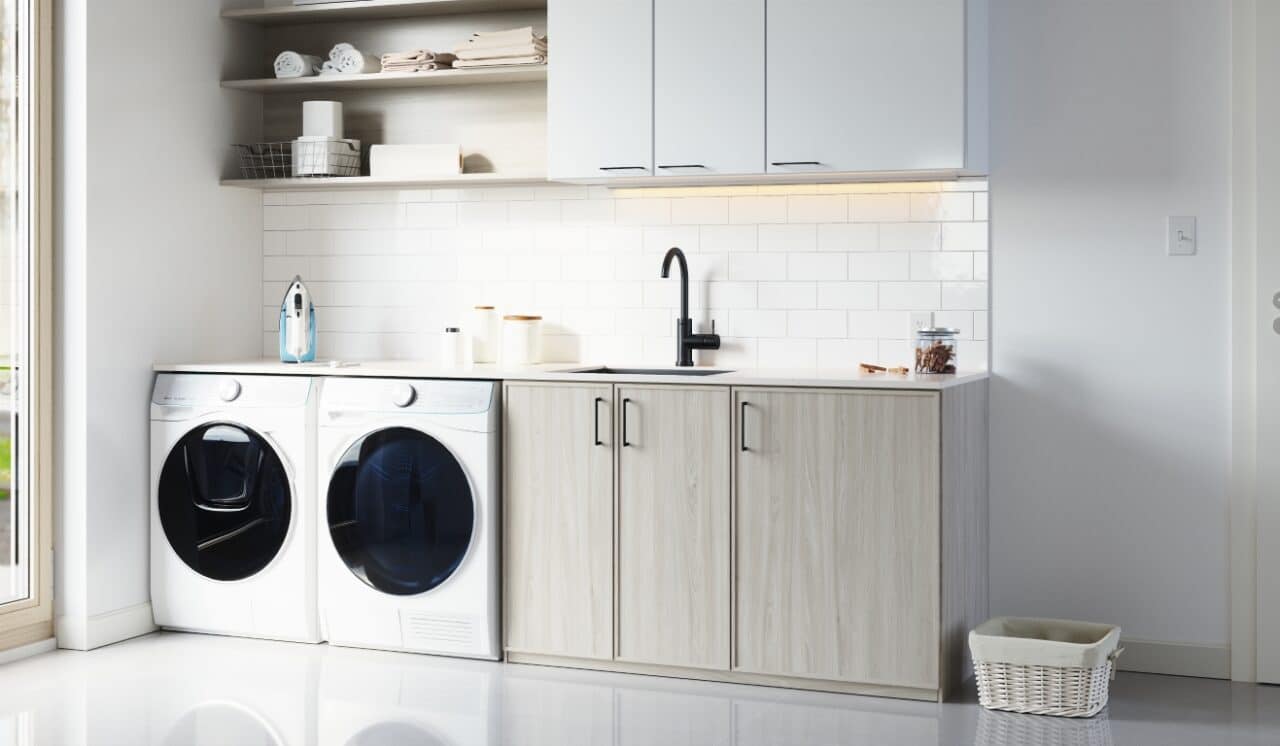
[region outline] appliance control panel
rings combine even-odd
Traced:
[[[153,391],[152,403],[159,406],[178,407],[194,407],[199,406],[266,407],[277,408],[306,406],[313,386],[313,379],[301,377],[236,375],[187,373],[177,374],[164,373],[157,375]]]
[[[491,408],[498,389],[494,381],[349,378],[332,377],[324,380],[320,400],[320,408],[377,412],[392,411],[417,414],[474,414],[488,412]]]

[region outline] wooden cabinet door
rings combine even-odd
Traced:
[[[505,646],[512,651],[598,659],[613,658],[613,487],[612,386],[606,385],[510,383],[505,386],[504,429],[504,595]]]
[[[766,13],[767,89],[766,158],[770,174],[815,171],[856,171],[860,172],[961,169],[965,164],[965,107],[966,33],[965,0],[768,0]]]
[[[731,414],[729,389],[720,387],[619,386],[617,392],[619,418],[618,451],[617,606],[618,658],[624,661],[727,670],[730,664],[730,482]]]
[[[705,176],[717,174],[756,174],[764,172],[765,103],[764,0],[654,0],[654,154],[657,176]]]
[[[742,388],[734,390],[736,430],[735,568],[736,572],[736,669],[748,672],[929,689],[938,688],[940,589],[940,407],[937,393],[817,391]]]
[[[577,179],[652,175],[653,169],[653,0],[548,0],[549,55],[547,115],[548,137],[548,176],[553,179]]]

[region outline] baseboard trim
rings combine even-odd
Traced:
[[[58,648],[87,651],[150,633],[156,630],[150,601],[136,605],[88,617],[60,616],[54,621]]]
[[[1231,658],[1230,647],[1226,645],[1209,645],[1189,643],[1178,643],[1133,639],[1122,639],[1120,644],[1124,651],[1117,661],[1118,670],[1124,671],[1220,679],[1231,679]]]
[[[55,650],[57,641],[52,636],[45,639],[6,650],[0,652],[0,665],[7,664]]]

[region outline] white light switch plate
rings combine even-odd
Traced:
[[[1195,216],[1172,216],[1168,218],[1167,243],[1169,256],[1188,256],[1197,254],[1196,220]]]

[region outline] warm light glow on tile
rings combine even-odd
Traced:
[[[735,186],[634,187],[624,187],[609,189],[609,196],[620,199],[637,198],[724,197],[737,196],[766,195],[863,194],[920,193],[983,191],[987,190],[987,181],[983,179],[963,179],[945,182],[929,181],[863,182],[800,184],[766,184]]]

